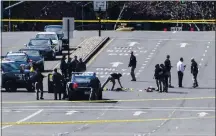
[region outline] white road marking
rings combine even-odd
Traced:
[[[115,53],[110,53],[107,55],[113,56],[114,55],[118,55]]]
[[[146,67],[141,67],[141,69],[144,69]]]
[[[186,47],[187,43],[180,43],[180,47],[183,48],[181,47]]]
[[[205,112],[199,112],[201,113],[197,113],[199,117],[203,117],[209,114]]]
[[[142,111],[141,111],[137,111],[132,115],[134,116],[138,116],[142,114],[143,113],[147,113]]]
[[[203,58],[200,60],[203,61]]]
[[[156,47],[153,49],[156,50],[158,48]]]
[[[33,117],[37,115],[43,111],[43,109],[41,109],[36,112],[28,116],[27,117],[20,120],[15,123],[21,123],[27,120],[28,120]],[[2,129],[4,129],[12,126],[13,125],[9,125],[2,127]]]
[[[145,63],[141,65],[147,65]]]
[[[206,47],[209,48],[209,46]]]
[[[201,63],[198,65],[203,65]]]
[[[137,42],[130,42],[129,46],[132,47],[137,44],[140,44]]]
[[[176,33],[176,31],[171,32],[174,33]]]
[[[205,56],[205,54],[202,55]]]
[[[113,50],[107,50],[107,52],[113,52]]]
[[[148,57],[147,59],[146,57],[147,60],[152,59]]]
[[[71,115],[78,112],[79,111],[70,110],[72,111],[67,111],[66,115]]]
[[[144,61],[147,63],[149,61]]]
[[[204,51],[207,52],[207,50]]]
[[[113,62],[109,64],[112,64],[112,67],[117,67],[121,64],[124,64],[121,62]]]
[[[148,55],[148,57],[152,57],[152,55]]]
[[[154,52],[156,50],[151,50]]]
[[[207,43],[210,44],[210,42]]]
[[[149,53],[153,55],[154,53],[153,52]]]

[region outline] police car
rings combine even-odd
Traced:
[[[44,57],[41,55],[39,50],[35,49],[21,49],[18,51],[26,53],[31,61],[35,63],[36,67],[40,69],[40,71],[44,71]]]
[[[13,61],[21,65],[22,64],[24,64],[26,68],[30,69],[30,65],[32,62],[32,61],[26,53],[18,51],[17,52],[11,51],[7,53],[6,56],[3,56],[3,60],[8,61]]]
[[[28,69],[26,69],[23,71],[21,71],[20,66],[20,64],[14,61],[8,61],[2,60],[1,65],[1,84],[3,89],[4,87],[6,91],[11,91],[13,92],[17,90],[17,88],[26,88],[29,92],[33,92],[34,90],[34,86],[30,80],[29,80],[35,73],[30,72]]]
[[[96,73],[94,72],[75,72],[73,73],[72,74],[71,81],[68,82],[66,86],[66,90],[68,95],[68,99],[71,100],[75,100],[85,98],[83,99],[87,99],[94,100],[92,99],[101,100],[102,98],[102,89],[100,84],[100,86],[95,93],[97,94],[92,93],[92,88],[91,90],[90,83],[91,79],[96,77]],[[95,95],[97,96],[92,96]]]
[[[68,96],[68,100],[74,100],[93,99],[98,99],[101,100],[102,98],[102,88],[100,87],[97,89],[96,94],[97,98],[94,95],[94,93],[91,93],[90,80],[95,77],[96,77],[96,73],[92,72],[73,72],[72,75],[71,79],[65,79],[64,87],[65,87],[64,89],[66,92]],[[49,93],[53,93],[53,89],[52,74],[49,74],[48,77],[48,91]]]

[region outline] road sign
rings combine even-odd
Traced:
[[[107,7],[106,2],[107,1],[94,1],[94,11],[99,11],[100,8],[102,12],[103,11],[106,11],[106,7],[107,9],[106,5]]]
[[[73,38],[74,24],[74,18],[72,17],[63,17],[63,26],[64,38],[68,38],[68,34],[67,36],[68,32],[69,31],[70,35],[69,33],[69,38]],[[69,21],[69,27],[68,26],[68,19]],[[68,31],[68,27],[69,29]]]

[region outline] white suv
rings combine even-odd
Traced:
[[[56,52],[60,55],[62,55],[62,40],[60,40],[57,34],[58,33],[52,32],[41,32],[37,34],[36,37],[37,38],[48,38],[52,40],[52,46],[58,46],[56,48]]]

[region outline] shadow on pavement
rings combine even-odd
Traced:
[[[183,92],[171,91],[173,92],[169,91],[168,92],[168,93],[179,94],[188,94],[188,92]]]
[[[117,103],[119,101],[112,99],[105,99],[101,100],[92,101],[89,103]]]
[[[42,72],[53,72],[53,70],[49,69],[51,70],[45,70]]]

